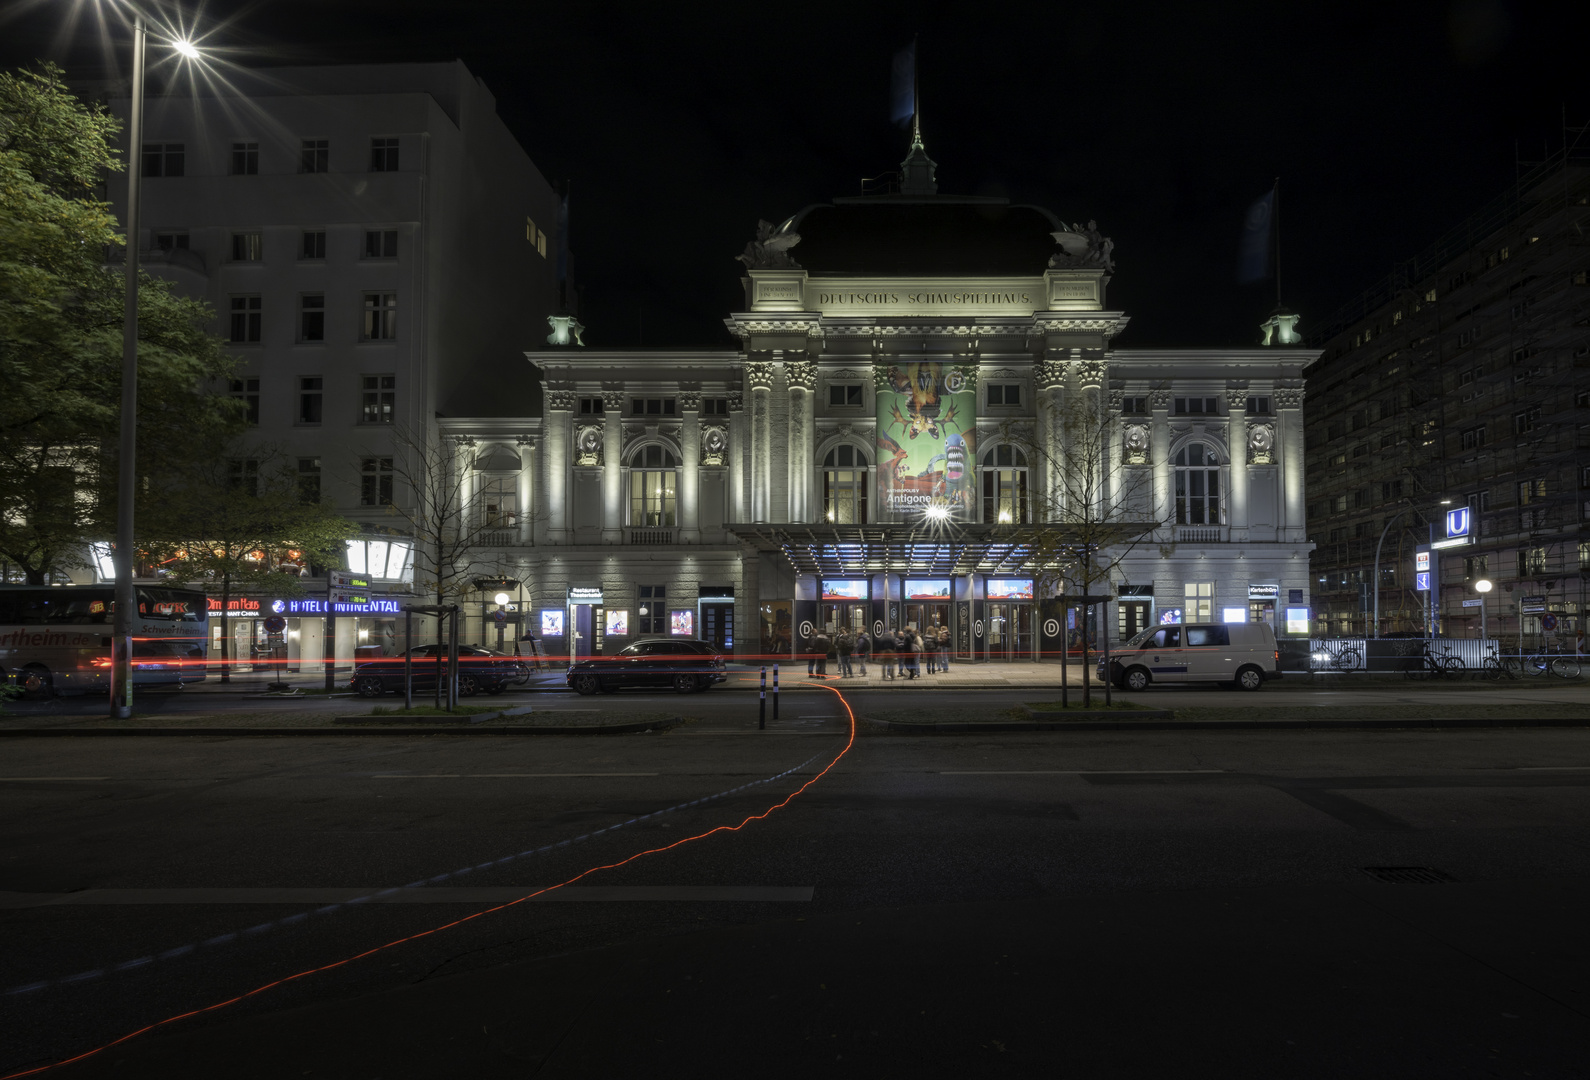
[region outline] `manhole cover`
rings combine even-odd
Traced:
[[[1367,867],[1362,870],[1377,881],[1390,884],[1435,884],[1456,882],[1456,879],[1441,871],[1426,867]]]

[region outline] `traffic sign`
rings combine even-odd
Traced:
[[[1478,598],[1472,599],[1464,599],[1461,605],[1465,608],[1479,607],[1483,605],[1483,600]]]
[[[333,590],[346,589],[368,590],[370,586],[370,579],[368,575],[356,574],[349,571],[337,570],[328,570],[328,587]]]
[[[1429,591],[1431,587],[1430,580],[1431,576],[1429,572],[1416,573],[1416,591]]]
[[[1541,622],[1542,628],[1547,631],[1552,631],[1556,629],[1558,624],[1558,620],[1556,615],[1548,612],[1542,615]]]
[[[1415,566],[1416,572],[1427,572],[1430,568],[1430,554],[1428,549],[1425,549],[1416,551],[1415,560]]]
[[[1520,601],[1520,612],[1524,614],[1537,614],[1545,612],[1547,600],[1541,596],[1523,596]]]
[[[269,634],[281,633],[286,627],[286,619],[278,615],[274,615],[267,617],[264,621],[264,627]]]

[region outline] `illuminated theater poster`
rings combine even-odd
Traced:
[[[877,471],[880,503],[887,518],[921,515],[931,507],[940,507],[959,520],[972,519],[975,496],[974,453],[976,390],[974,380],[956,365],[942,362],[911,362],[886,367],[877,381]]]

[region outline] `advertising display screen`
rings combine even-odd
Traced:
[[[627,636],[629,632],[629,613],[627,609],[605,609],[605,631],[608,636]]]
[[[867,600],[869,596],[869,579],[850,579],[848,580],[823,580],[821,584],[821,599],[827,601],[852,601]]]
[[[541,632],[543,636],[563,636],[565,632],[564,627],[565,612],[561,610],[543,610],[541,614]]]
[[[921,580],[908,580],[904,582],[904,599],[908,601],[913,600],[946,601],[951,599],[951,583],[949,579],[925,579]]]
[[[977,494],[974,473],[976,392],[975,380],[956,365],[947,363],[914,362],[891,365],[884,371],[876,393],[879,504],[888,518],[919,515],[933,508],[961,521],[972,518]]]
[[[694,610],[685,609],[670,611],[670,633],[676,636],[683,636],[688,637],[694,635]]]
[[[988,578],[986,582],[986,599],[991,600],[1032,600],[1034,596],[1034,586],[1033,579],[1000,579]]]
[[[1309,609],[1305,607],[1287,607],[1285,614],[1285,620],[1286,632],[1290,634],[1307,634],[1309,630]]]
[[[1182,623],[1183,619],[1183,608],[1165,608],[1160,611],[1159,620],[1160,624],[1165,625],[1178,625]]]

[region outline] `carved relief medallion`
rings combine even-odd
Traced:
[[[600,424],[582,423],[577,425],[574,435],[574,464],[580,466],[599,466],[603,464],[603,429]]]

